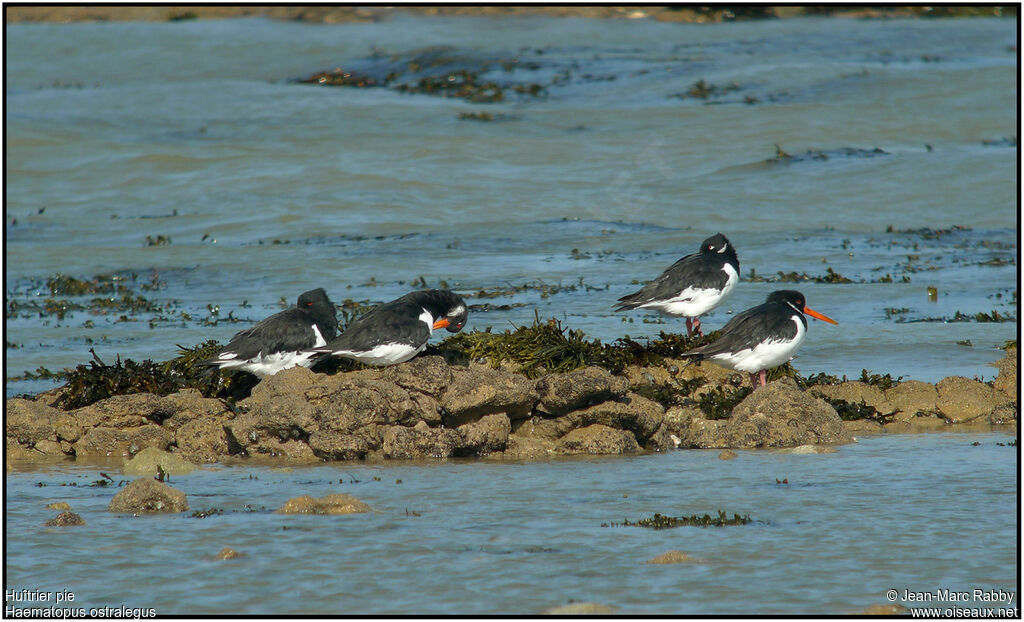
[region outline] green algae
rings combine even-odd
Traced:
[[[712,389],[700,396],[697,403],[698,408],[704,413],[706,418],[710,420],[726,419],[731,416],[733,408],[753,392],[752,387],[743,387],[732,390],[719,386]]]
[[[730,518],[725,511],[718,510],[718,515],[714,517],[708,514],[700,515],[695,514],[687,516],[674,517],[656,513],[651,518],[641,519],[634,522],[624,518],[621,523],[603,523],[601,527],[623,527],[627,526],[648,528],[658,530],[686,526],[709,527],[716,527],[746,525],[754,521],[748,515],[741,515],[734,513]]]
[[[611,344],[588,339],[583,331],[563,328],[561,322],[553,318],[543,322],[536,314],[532,326],[519,326],[501,333],[491,332],[491,326],[483,331],[464,332],[447,339],[439,345],[428,349],[428,353],[439,354],[448,358],[488,361],[496,369],[504,362],[516,364],[520,373],[532,378],[548,373],[564,373],[586,366],[602,367],[614,373],[620,373],[630,364],[644,365],[660,363],[664,358],[677,356],[690,349],[710,342],[717,333],[704,337],[691,338],[662,332],[660,339],[650,341],[645,345],[624,336]]]

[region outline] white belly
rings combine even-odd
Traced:
[[[792,340],[774,340],[762,342],[752,349],[746,349],[731,353],[719,354],[708,357],[711,361],[731,369],[742,372],[753,373],[774,368],[789,361],[805,337],[806,330],[803,324],[797,316],[792,317],[797,326],[797,334]]]
[[[405,344],[392,343],[379,345],[368,351],[358,352],[341,350],[333,352],[333,355],[347,358],[371,365],[379,366],[392,365],[407,361],[426,348],[426,343],[418,347]]]
[[[641,308],[647,308],[657,310],[669,315],[687,317],[697,317],[706,313],[718,305],[731,293],[740,277],[730,264],[726,264],[723,268],[728,277],[723,289],[687,288],[669,300],[655,301],[641,305]]]

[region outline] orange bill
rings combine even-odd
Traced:
[[[447,318],[442,318],[434,322],[433,327],[434,330],[447,327],[450,323]]]
[[[828,322],[834,324],[838,324],[838,322],[828,317],[805,306],[803,312],[817,319]]]

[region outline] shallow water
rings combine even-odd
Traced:
[[[795,455],[743,450],[735,460],[719,460],[716,451],[680,451],[629,458],[576,459],[531,463],[460,461],[376,465],[344,464],[284,469],[234,465],[172,478],[171,484],[187,494],[191,511],[219,508],[225,513],[199,519],[183,514],[133,518],[104,511],[115,490],[88,486],[104,472],[119,480],[118,470],[69,464],[7,476],[7,588],[74,592],[76,606],[154,607],[158,613],[535,613],[576,600],[601,602],[621,613],[784,613],[843,614],[886,603],[885,590],[994,590],[1017,593],[1017,451],[1005,433],[945,434],[869,436],[832,454]],[[375,508],[372,514],[318,517],[273,514],[291,496],[350,493]],[[601,525],[662,515],[715,514],[717,510],[748,515],[755,521],[742,527],[651,529]],[[86,520],[86,526],[55,528],[41,526],[55,513],[44,505],[64,500]],[[662,566],[642,563],[668,550],[682,550],[698,561]],[[220,562],[212,558],[227,545],[247,556]]]
[[[743,276],[794,272],[820,277],[830,268],[856,284],[743,282],[724,305],[704,318],[711,330],[780,287],[797,287],[812,307],[840,320],[839,328],[814,322],[795,363],[800,371],[859,376],[861,368],[930,381],[954,374],[991,378],[998,347],[1016,334],[1017,323],[942,322],[958,312],[1017,315],[1016,23],[1009,19],[931,20],[800,19],[709,25],[543,18],[401,18],[380,23],[324,25],[250,19],[164,23],[13,24],[7,27],[6,377],[86,363],[92,346],[102,358],[170,359],[181,345],[220,340],[276,311],[307,289],[323,285],[334,300],[385,301],[421,285],[446,283],[461,293],[527,284],[535,288],[471,302],[506,307],[471,314],[469,328],[505,327],[551,316],[604,341],[682,330],[682,321],[644,313],[612,314],[611,304],[719,230],[738,248]],[[547,84],[546,97],[509,96],[504,103],[480,104],[382,89],[324,88],[292,82],[336,65],[368,72],[408,61],[428,47],[472,68],[489,59],[519,59],[521,69],[486,73],[494,79]],[[58,272],[80,278],[113,272],[138,274],[135,291],[170,309],[160,313],[43,315],[9,307],[46,298],[45,278]],[[675,97],[699,82],[737,89],[707,100]],[[777,145],[796,157],[818,149],[832,157],[769,164]],[[46,389],[49,381],[7,381],[6,395]],[[506,120],[485,123],[458,118],[464,111],[505,115]],[[953,226],[968,228],[937,237],[899,231]],[[844,155],[847,148],[887,152],[873,157]],[[147,246],[146,237],[169,236],[170,245]],[[927,286],[938,287],[938,302],[928,302]],[[159,291],[138,290],[156,277]],[[546,297],[536,288],[563,285]]]

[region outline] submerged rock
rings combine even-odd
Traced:
[[[114,496],[108,507],[108,511],[119,513],[147,514],[154,513],[174,513],[188,511],[188,506],[185,493],[149,477],[143,477],[132,482]]]
[[[615,612],[612,608],[602,604],[590,602],[577,602],[549,609],[542,613],[546,615],[590,615],[611,614]]]
[[[284,514],[310,514],[327,515],[342,514],[365,513],[373,510],[368,505],[348,494],[330,494],[319,498],[314,498],[309,495],[289,499],[277,512]]]
[[[70,510],[71,508],[70,504],[63,502],[55,502],[47,505],[45,509],[60,510]]]
[[[670,564],[690,562],[694,561],[694,558],[683,552],[676,550],[671,550],[657,556],[643,563],[652,564]]]
[[[44,526],[72,526],[85,525],[84,519],[79,515],[70,511],[63,511],[56,517],[46,522]]]
[[[731,460],[736,458],[739,456],[736,452],[729,449],[725,449],[718,454],[718,458],[722,460]]]
[[[234,559],[247,556],[245,553],[241,553],[229,547],[224,547],[215,557],[215,559],[220,560],[227,560]]]
[[[122,473],[128,475],[144,475],[157,476],[160,470],[169,475],[180,475],[187,474],[194,470],[196,466],[177,455],[151,447],[141,451],[137,454],[122,467]]]

